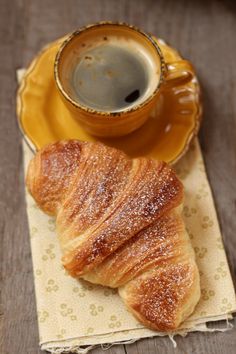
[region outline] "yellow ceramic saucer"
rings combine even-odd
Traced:
[[[24,134],[37,150],[38,149],[51,142],[63,139],[76,139],[90,141],[98,140],[108,145],[116,147],[125,151],[129,156],[134,157],[143,155],[173,163],[177,161],[187,150],[191,139],[197,134],[199,127],[201,114],[200,91],[199,85],[196,76],[189,83],[166,90],[163,90],[158,102],[155,112],[143,126],[136,131],[126,136],[122,137],[109,139],[105,138],[99,138],[90,135],[81,128],[78,122],[73,119],[61,100],[54,81],[54,74],[53,70],[55,55],[60,45],[64,38],[62,38],[44,48],[31,64],[27,70],[21,82],[17,97],[17,111],[20,127]],[[163,41],[159,39],[158,43],[164,55],[166,62],[172,62],[181,59],[180,55]]]

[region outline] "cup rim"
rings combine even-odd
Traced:
[[[160,87],[164,80],[164,74],[166,67],[164,57],[160,48],[156,41],[154,39],[152,35],[141,30],[136,26],[128,24],[124,22],[105,21],[101,21],[96,23],[87,25],[79,28],[78,30],[72,32],[62,43],[56,55],[54,63],[54,76],[56,84],[59,90],[65,99],[76,108],[81,110],[92,115],[97,115],[109,117],[113,116],[120,116],[124,114],[129,114],[141,109],[149,103],[156,95]],[[142,102],[129,108],[126,108],[119,111],[103,111],[94,109],[81,104],[74,100],[66,91],[63,86],[59,76],[59,67],[62,53],[69,43],[76,37],[85,31],[92,28],[109,25],[123,26],[128,28],[144,36],[153,46],[157,52],[159,56],[160,60],[160,78],[158,82],[154,91]]]

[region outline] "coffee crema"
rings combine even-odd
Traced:
[[[157,68],[150,58],[144,47],[131,40],[124,38],[110,36],[104,36],[100,41],[84,43],[74,51],[74,58],[69,79],[70,85],[70,93],[74,101],[82,105],[99,111],[118,112],[130,108],[143,102],[149,95],[160,79],[160,68]]]

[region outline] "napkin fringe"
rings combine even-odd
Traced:
[[[234,324],[228,321],[230,320],[227,318],[225,319],[226,323],[226,327],[217,327],[211,328],[207,327],[205,331],[208,332],[225,332],[230,330],[234,328]]]
[[[134,338],[136,339],[132,339],[124,341],[118,341],[113,343],[97,344],[84,347],[79,345],[59,347],[47,347],[47,345],[43,344],[41,346],[41,350],[45,350],[51,353],[52,354],[67,354],[71,353],[80,354],[86,354],[93,349],[97,348],[99,347],[105,351],[106,350],[110,349],[112,346],[117,345],[126,345],[131,344],[139,340],[145,338]],[[225,327],[221,327],[211,328],[208,327],[204,329],[204,332],[225,332],[230,330],[234,328],[234,324],[230,322],[228,318],[226,318],[225,321]],[[184,337],[188,334],[187,330],[186,332],[177,333],[173,334],[167,334],[169,338],[173,345],[173,349],[177,348],[177,343],[175,339],[174,340],[174,336],[179,335],[183,336]]]
[[[101,347],[104,351],[110,349],[112,346],[117,345],[122,345],[131,344],[141,339],[142,338],[135,338],[137,339],[132,339],[125,341],[120,341],[112,343],[104,344],[97,344],[89,346],[86,347],[77,345],[73,346],[69,346],[57,348],[50,347],[45,349],[43,345],[41,346],[41,350],[45,350],[50,352],[52,354],[65,354],[69,353],[82,354],[86,354],[91,350],[96,348]]]
[[[112,346],[117,345],[128,345],[140,340],[140,339],[144,339],[142,336],[141,338],[137,338],[124,341],[119,341],[112,343],[98,344],[85,347],[77,345],[57,348],[49,347],[44,347],[44,345],[41,346],[41,350],[45,350],[50,352],[52,354],[62,354],[71,353],[82,354],[86,354],[91,350],[99,347],[105,351],[106,350],[110,349]],[[173,345],[173,349],[177,347],[177,343],[174,338],[174,334],[167,334]],[[184,336],[188,333],[183,332],[185,333],[176,333],[182,336]],[[147,337],[150,338],[154,338],[152,337]]]

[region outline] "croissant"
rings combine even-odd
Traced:
[[[70,140],[53,143],[36,153],[29,165],[26,182],[29,191],[40,208],[48,214],[56,217],[57,232],[63,256],[62,261],[65,268],[73,277],[82,278],[90,282],[118,289],[120,295],[127,307],[141,323],[150,328],[160,331],[168,331],[175,330],[193,311],[200,297],[199,274],[192,248],[181,217],[181,212],[183,197],[183,187],[172,168],[166,163],[144,158],[129,159],[123,152],[102,144]]]

